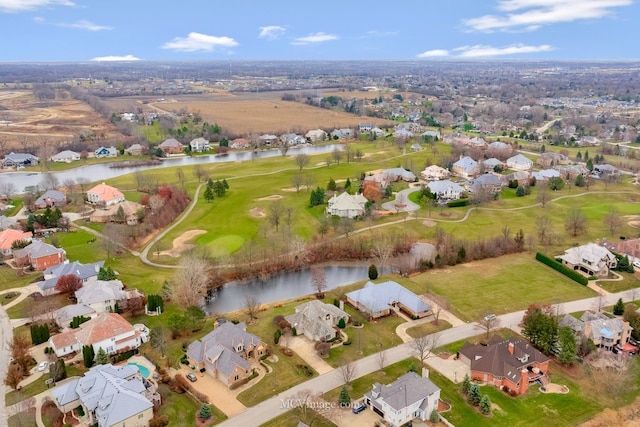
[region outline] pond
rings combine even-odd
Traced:
[[[113,163],[104,163],[82,166],[62,172],[10,172],[0,173],[0,187],[6,182],[12,182],[16,187],[18,193],[26,192],[25,187],[37,186],[42,183],[45,174],[53,174],[61,184],[68,179],[75,180],[80,177],[88,178],[93,182],[98,182],[124,175],[140,170],[149,170],[169,167],[216,163],[237,162],[280,156],[281,152],[277,149],[268,149],[270,150],[229,152],[223,155],[212,155],[176,157],[163,159],[160,165],[135,166],[123,168],[113,168],[109,166]],[[330,145],[307,146],[289,149],[286,156],[294,156],[298,154],[317,154],[333,152],[335,148],[342,149],[341,144],[328,144]]]
[[[243,309],[245,305],[245,299],[247,295],[255,296],[261,304],[270,303],[316,293],[312,283],[312,277],[310,268],[297,271],[283,273],[264,280],[258,279],[240,283],[231,283],[213,292],[210,299],[204,307],[205,312],[210,315],[220,314]],[[326,291],[359,281],[368,280],[368,266],[324,266],[327,287]]]

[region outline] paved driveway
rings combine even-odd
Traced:
[[[207,374],[196,373],[197,381],[192,384],[194,389],[208,396],[209,402],[213,404],[230,418],[244,411],[247,408],[237,400],[235,391],[231,390],[219,381]],[[182,366],[178,372],[184,376],[188,373],[193,372],[191,369]]]
[[[295,352],[310,366],[317,371],[319,375],[321,375],[334,369],[326,361],[319,357],[314,349],[314,343],[305,336],[296,336],[291,338],[289,346]]]

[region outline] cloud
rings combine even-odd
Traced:
[[[432,50],[429,50],[424,52],[417,55],[418,58],[427,58],[440,57],[444,57],[449,56],[449,52],[448,50],[440,49],[436,49]]]
[[[323,32],[313,33],[308,35],[308,36],[296,38],[291,44],[296,45],[304,45],[314,43],[320,43],[328,41],[337,40],[339,37],[335,35],[327,34]]]
[[[87,20],[81,20],[74,23],[66,23],[56,24],[59,26],[69,28],[80,29],[84,30],[95,31],[112,30],[114,27],[99,25]]]
[[[127,55],[121,56],[105,56],[92,58],[91,61],[137,61],[141,59],[129,54]]]
[[[535,46],[520,44],[516,44],[505,47],[495,47],[484,45],[464,46],[453,49],[456,52],[461,52],[456,56],[463,58],[473,58],[490,57],[510,55],[529,53],[545,52],[552,51],[553,47],[549,45],[543,45]]]
[[[499,0],[497,9],[505,13],[500,15],[486,15],[475,18],[463,20],[463,24],[471,31],[493,32],[498,31],[532,31],[546,25],[592,19],[598,19],[613,13],[610,9],[617,7],[630,6],[634,0],[504,0]]]
[[[187,37],[176,37],[171,41],[166,43],[161,47],[164,49],[169,49],[178,51],[189,52],[203,51],[210,52],[220,47],[232,48],[239,44],[232,38],[224,36],[213,36],[195,32],[190,32]]]
[[[257,38],[264,38],[272,40],[276,39],[285,34],[286,28],[281,26],[273,25],[269,26],[259,27],[260,32]]]
[[[44,23],[45,21],[45,19],[43,17],[37,16],[33,18],[33,21],[36,23]]]
[[[68,0],[0,0],[0,12],[12,13],[33,10],[43,7],[50,6],[60,5],[65,6],[75,6],[75,4]]]

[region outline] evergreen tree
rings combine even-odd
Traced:
[[[342,408],[350,406],[351,400],[346,387],[346,384],[343,384],[339,397],[339,403]]]
[[[588,159],[586,162],[586,167],[589,171],[593,171],[594,167],[594,163],[592,159]]]
[[[202,404],[202,405],[199,412],[199,417],[202,419],[207,419],[211,418],[212,414],[211,408],[210,406],[206,404]]]
[[[95,356],[94,350],[92,346],[93,345],[84,345],[82,349],[83,359],[83,360],[85,367],[90,368],[93,364]]]
[[[337,325],[339,327],[337,328],[344,329],[346,327],[346,323],[344,318],[341,317]]]
[[[625,307],[621,297],[618,300],[613,307],[613,314],[616,315],[621,315],[624,313],[624,309]]]
[[[375,264],[371,264],[369,267],[368,272],[368,276],[370,280],[376,280],[378,277],[378,272],[377,268]]]
[[[470,379],[469,374],[465,374],[461,387],[462,391],[465,395],[468,395],[469,392],[472,384]]]
[[[575,361],[577,353],[577,346],[575,337],[572,331],[569,327],[563,327],[559,329],[558,344],[560,351],[558,355],[558,359],[561,364],[566,365],[572,365]]]
[[[332,178],[331,177],[327,185],[327,190],[331,191],[335,191],[337,190],[337,186],[335,180]]]
[[[203,194],[205,199],[208,203],[214,200],[214,195],[213,191],[211,187],[207,185],[207,186]]]
[[[491,403],[490,399],[488,395],[483,395],[479,403],[480,410],[482,414],[487,415],[491,414],[492,410],[491,407]]]
[[[102,365],[109,363],[109,359],[108,355],[105,350],[101,347],[100,347],[96,356],[96,363]]]
[[[470,404],[474,406],[478,406],[480,403],[482,397],[478,385],[474,383],[475,384],[471,384],[467,397],[467,399]]]
[[[227,181],[225,180],[227,179],[223,179],[222,181],[223,187],[224,185],[225,190],[228,190],[229,189],[229,185]]]
[[[351,186],[352,186],[351,182],[349,178],[348,177],[345,183],[344,188],[346,192],[350,193]]]
[[[521,185],[520,185],[516,188],[516,192],[515,193],[517,197],[522,197],[526,195],[526,193],[525,188]]]

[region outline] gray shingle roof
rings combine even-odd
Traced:
[[[91,277],[97,277],[100,268],[104,266],[104,261],[101,261],[89,264],[83,264],[77,261],[73,261],[75,262],[62,264],[49,268],[44,271],[44,277],[53,276],[43,281],[38,283],[38,287],[43,291],[54,288],[58,279],[62,276],[69,274],[73,274],[79,277],[84,281]]]
[[[424,401],[429,396],[441,390],[436,385],[427,378],[419,376],[414,372],[408,372],[389,385],[383,385],[379,383],[375,383],[372,390],[364,395],[373,400],[382,400],[397,411],[411,406],[417,402]]]
[[[24,248],[14,251],[14,255],[19,258],[23,257],[27,254],[30,254],[31,258],[38,258],[49,255],[54,254],[60,253],[64,253],[64,250],[51,245],[39,240],[34,240],[32,243]]]
[[[430,307],[416,295],[399,284],[393,281],[389,281],[378,284],[368,281],[362,289],[350,292],[346,295],[351,299],[357,302],[368,309],[372,313],[383,311],[389,308],[391,303],[398,302],[415,312],[427,311]]]

